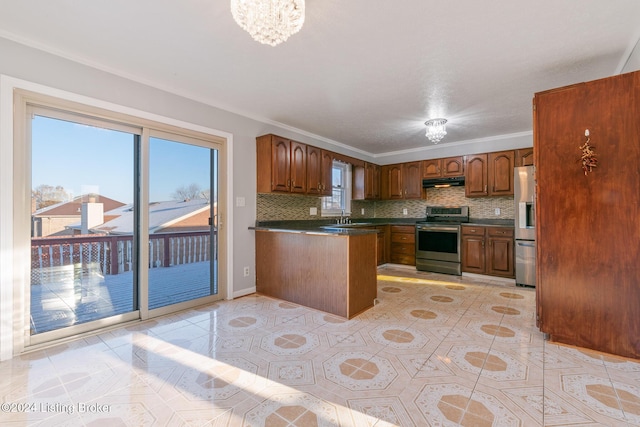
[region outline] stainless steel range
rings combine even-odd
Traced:
[[[448,274],[461,275],[461,224],[469,221],[469,206],[427,206],[426,211],[426,221],[416,223],[416,270],[444,273]]]

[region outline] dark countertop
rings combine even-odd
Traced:
[[[325,228],[321,227],[311,228],[313,227],[301,228],[273,227],[272,226],[266,227],[257,226],[259,227],[249,227],[249,229],[259,231],[279,232],[284,233],[294,233],[312,235],[319,235],[350,236],[354,236],[366,234],[377,233],[376,229],[370,229],[354,227],[340,228],[336,227],[332,228],[328,226]]]
[[[296,220],[274,221],[257,221],[255,226],[248,229],[259,230],[303,233],[310,234],[341,235],[355,235],[373,233],[378,231],[366,227],[391,224],[398,225],[415,225],[417,221],[425,220],[422,218],[351,218],[351,224],[336,224],[334,219],[326,219],[317,220]]]
[[[515,227],[515,219],[499,219],[477,218],[470,218],[468,223],[462,225],[475,225],[492,226]]]
[[[255,227],[249,227],[250,229],[257,230],[304,233],[311,234],[356,235],[377,232],[366,227],[381,225],[414,225],[418,222],[423,222],[425,218],[351,218],[351,224],[336,224],[335,219],[303,220],[267,221],[257,222]],[[494,219],[470,218],[470,222],[464,225],[473,225],[514,227],[514,219]]]
[[[331,235],[346,236],[376,233],[376,230],[361,228],[354,226],[337,228],[341,226],[325,221],[278,221],[260,222],[254,227],[248,227],[252,230],[310,234],[311,235]]]
[[[256,223],[256,227],[272,227],[279,228],[283,227],[290,228],[310,228],[308,227],[316,228],[321,226],[336,225],[336,219],[328,218],[323,219],[313,220],[287,220],[257,221]],[[424,221],[424,218],[358,218],[350,217],[352,224],[371,225],[386,225],[390,224],[401,225],[415,225],[416,222],[420,221]]]

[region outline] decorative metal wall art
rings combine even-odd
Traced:
[[[582,152],[581,158],[582,168],[585,175],[593,171],[593,168],[597,167],[598,160],[594,151],[595,147],[590,145],[590,133],[587,128],[585,131],[585,143],[579,147]]]

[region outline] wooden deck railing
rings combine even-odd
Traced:
[[[40,282],[33,272],[47,268],[71,265],[89,265],[100,268],[104,275],[114,275],[132,270],[134,257],[133,250],[133,236],[129,235],[116,236],[111,234],[103,236],[91,236],[43,238],[32,238],[31,243],[31,260],[32,284]],[[173,233],[150,235],[149,242],[149,268],[156,268],[211,260],[211,238],[217,239],[217,232],[195,232]],[[215,240],[213,247],[217,247]]]

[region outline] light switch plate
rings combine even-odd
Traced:
[[[245,197],[236,197],[236,207],[244,207],[246,204]]]
[[[315,216],[313,215],[317,215],[317,208],[315,207],[311,207],[310,210],[310,215]]]

